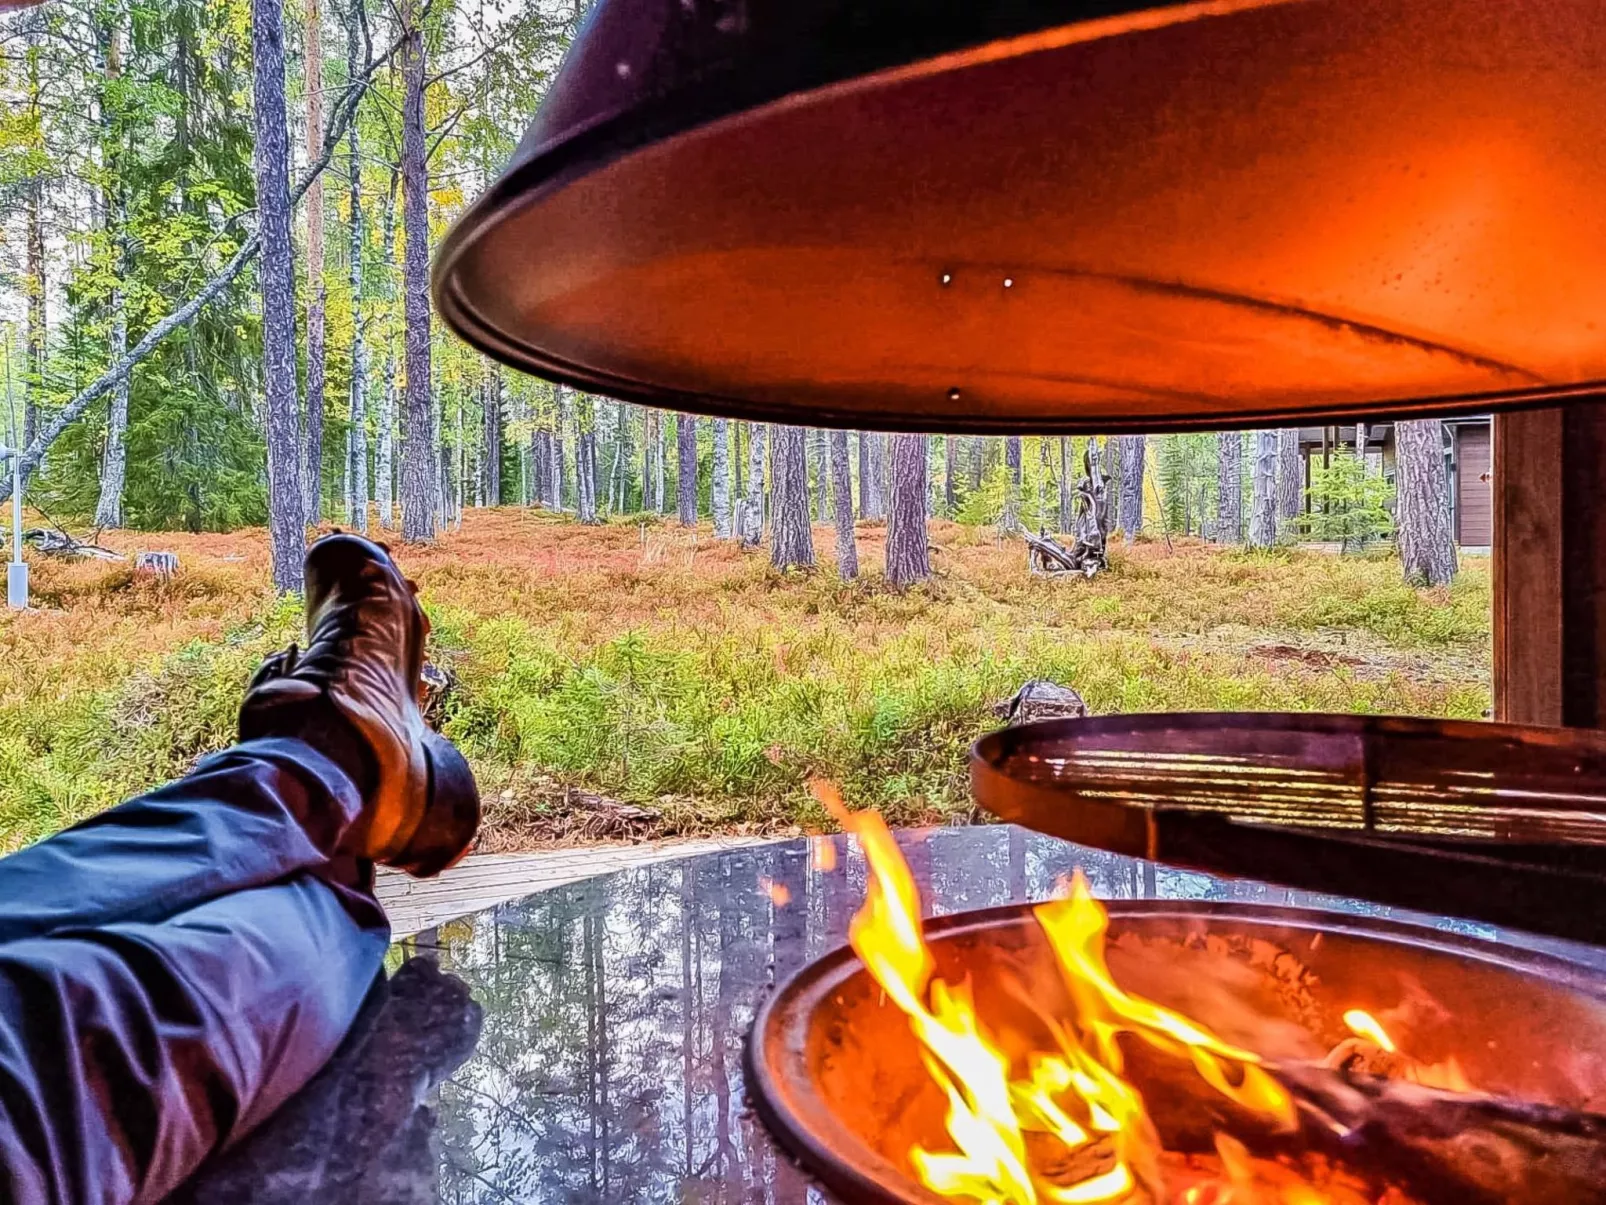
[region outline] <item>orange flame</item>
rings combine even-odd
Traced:
[[[1424,1063],[1400,1050],[1379,1021],[1366,1011],[1352,1008],[1342,1016],[1345,1023],[1356,1036],[1375,1045],[1384,1052],[1399,1055],[1401,1062],[1398,1073],[1401,1078],[1420,1085],[1455,1092],[1471,1093],[1475,1090],[1456,1057],[1452,1055],[1439,1063]]]
[[[893,1003],[907,1016],[929,1072],[949,1101],[945,1125],[955,1151],[910,1150],[910,1162],[923,1183],[942,1195],[998,1205],[1077,1204],[1124,1201],[1141,1189],[1159,1199],[1159,1142],[1138,1090],[1122,1077],[1123,1057],[1116,1038],[1126,1033],[1167,1054],[1189,1060],[1207,1085],[1278,1127],[1291,1128],[1296,1122],[1288,1092],[1260,1066],[1258,1056],[1224,1042],[1201,1025],[1115,985],[1103,958],[1107,916],[1078,874],[1069,896],[1034,909],[1076,1007],[1068,1019],[1045,1018],[1057,1048],[1012,1061],[990,1037],[973,1004],[969,982],[952,985],[935,976],[932,956],[924,941],[918,891],[894,840],[878,813],[847,811],[834,785],[817,781],[810,786],[821,803],[862,845],[870,871],[865,903],[850,924],[849,942]],[[1070,1182],[1037,1168],[1028,1150],[1028,1134],[1048,1136],[1069,1154],[1086,1153],[1089,1170]],[[1261,1199],[1303,1205],[1293,1195]]]

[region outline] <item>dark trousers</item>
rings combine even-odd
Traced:
[[[339,1045],[379,972],[389,943],[388,920],[372,896],[372,866],[334,853],[363,803],[347,774],[301,741],[276,739],[246,743],[206,759],[187,777],[0,861],[0,1202],[146,1202],[167,1195],[207,1157],[249,1132],[313,1076]]]

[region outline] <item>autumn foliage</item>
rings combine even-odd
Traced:
[[[1087,582],[1030,577],[1022,544],[982,529],[932,524],[933,582],[901,593],[884,584],[884,525],[858,526],[862,580],[843,585],[829,562],[830,531],[815,532],[823,563],[814,575],[775,574],[764,550],[748,551],[657,520],[584,527],[530,510],[469,511],[463,529],[399,557],[419,583],[435,629],[433,657],[458,675],[446,725],[474,762],[488,801],[489,849],[591,830],[573,820],[598,795],[651,810],[650,832],[806,825],[820,819],[804,783],[822,773],[899,823],[966,815],[965,747],[994,722],[988,706],[1034,676],[1075,685],[1095,712],[1209,708],[1386,711],[1477,717],[1488,707],[1488,573],[1475,559],[1450,590],[1420,592],[1401,585],[1398,561],[1297,551],[1250,553],[1186,541],[1119,548],[1111,571]],[[225,535],[109,534],[118,550],[173,549],[183,568],[169,583],[137,581],[126,563],[34,561],[35,611],[0,621],[0,848],[11,848],[174,776],[229,740],[242,686],[259,659],[298,633],[298,603],[271,596],[264,531]]]

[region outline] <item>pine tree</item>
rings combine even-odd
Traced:
[[[405,243],[403,276],[405,372],[401,493],[403,538],[410,542],[428,542],[434,540],[439,476],[436,412],[432,395],[431,318],[428,285],[428,193],[424,114],[425,48],[415,0],[402,0],[401,19],[403,24],[402,67],[403,81],[401,183]]]
[[[830,468],[835,525],[837,563],[840,577],[845,581],[854,579],[859,575],[855,535],[853,497],[849,458],[848,433],[842,429],[828,432]]]
[[[694,526],[697,522],[698,504],[697,417],[683,413],[677,415],[677,447],[678,457],[676,491],[679,522],[685,526]]]
[[[1236,544],[1243,540],[1242,508],[1243,498],[1242,465],[1242,435],[1238,431],[1218,433],[1218,470],[1216,538],[1218,542]]]
[[[1146,437],[1142,435],[1120,436],[1121,446],[1119,456],[1121,479],[1118,516],[1120,527],[1128,544],[1132,543],[1142,531],[1144,520],[1144,487],[1146,467]]]
[[[1438,418],[1401,421],[1395,427],[1397,470],[1397,542],[1406,582],[1431,586],[1448,586],[1457,572],[1457,557],[1451,526],[1448,473],[1444,448],[1444,425]]]
[[[1252,497],[1247,543],[1252,548],[1270,547],[1278,538],[1276,495],[1277,468],[1279,436],[1275,430],[1261,430],[1254,434],[1254,459],[1252,469]]]
[[[259,272],[262,293],[263,371],[266,414],[269,528],[274,587],[283,593],[302,590],[305,531],[299,455],[295,342],[295,280],[288,189],[288,141],[282,8],[277,0],[251,0],[257,200],[262,246]]]
[[[899,434],[892,438],[891,490],[886,549],[886,577],[893,586],[903,588],[930,577],[929,546],[927,529],[928,467],[927,436]]]
[[[306,196],[307,264],[308,295],[306,361],[306,410],[303,475],[304,511],[307,523],[316,524],[321,519],[322,491],[322,463],[326,392],[326,325],[327,291],[324,275],[324,233],[323,188],[321,178],[315,178]],[[306,140],[309,163],[321,155],[324,129],[320,0],[305,0],[304,61],[306,104]]]
[[[773,507],[771,539],[772,564],[776,569],[811,568],[815,565],[810,516],[806,453],[806,430],[800,427],[777,425],[774,429],[771,490]]]

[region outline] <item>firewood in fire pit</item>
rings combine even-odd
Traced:
[[[1606,1117],[1548,1105],[1445,1090],[1376,1076],[1338,1071],[1322,1066],[1287,1064],[1272,1069],[1294,1097],[1302,1118],[1300,1140],[1356,1167],[1374,1171],[1404,1185],[1426,1202],[1448,1205],[1582,1205],[1606,1201]]]

